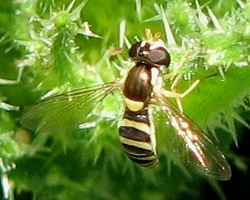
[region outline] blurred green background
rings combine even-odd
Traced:
[[[206,1],[168,0],[143,1],[135,0],[105,0],[72,1],[64,0],[12,0],[6,1],[0,0],[0,170],[2,187],[0,196],[4,199],[63,199],[146,199],[162,200],[183,199],[239,199],[245,195],[249,195],[249,129],[249,105],[250,71],[249,67],[250,37],[250,3],[246,0],[216,0]],[[169,135],[158,130],[158,149],[160,160],[159,168],[145,169],[130,162],[119,144],[116,118],[122,115],[121,107],[122,101],[118,94],[106,99],[99,109],[116,117],[101,117],[95,120],[98,126],[62,134],[36,133],[23,127],[19,121],[25,107],[35,104],[42,96],[60,93],[74,89],[109,82],[124,76],[129,68],[127,52],[130,44],[136,42],[135,38],[143,38],[145,28],[150,28],[153,33],[160,32],[171,54],[172,62],[169,71],[185,76],[178,90],[185,91],[191,83],[198,79],[202,80],[195,90],[182,100],[184,112],[203,129],[207,131],[227,158],[232,169],[232,177],[230,181],[220,182],[200,174],[193,170],[188,170],[180,163],[173,163],[174,152],[167,152],[166,147]],[[175,69],[184,55],[188,55],[182,67],[176,73]],[[112,55],[118,47],[124,48],[121,54]]]

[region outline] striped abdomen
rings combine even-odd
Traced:
[[[120,136],[120,140],[124,149],[131,160],[143,166],[150,166],[154,165],[157,161],[156,150],[156,143],[154,126],[151,121],[150,118],[147,107],[142,110],[137,112],[130,111],[127,107],[123,119],[121,122],[119,129]]]
[[[124,92],[126,107],[124,115],[119,128],[120,140],[124,149],[131,160],[143,166],[151,166],[157,162],[156,149],[155,129],[150,117],[148,110],[148,104],[151,98],[153,88],[152,81],[152,67],[147,65],[143,63],[138,62],[129,72],[126,81],[125,79]]]

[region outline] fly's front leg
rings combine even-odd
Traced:
[[[178,74],[179,71],[180,73],[181,68],[184,66],[186,61],[190,59],[191,56],[195,56],[197,52],[193,51],[190,51],[188,52],[184,55],[183,55],[177,65],[174,67],[172,73],[171,71],[172,77],[176,76],[177,75],[177,77],[178,80],[178,76],[180,79],[182,75],[178,75],[177,74]]]
[[[187,95],[199,84],[200,80],[196,80],[187,90],[182,93],[179,93],[175,90],[177,90],[178,85],[182,79],[183,75],[178,74],[178,73],[183,66],[187,59],[191,56],[195,54],[195,52],[193,51],[189,51],[191,52],[186,53],[180,60],[178,65],[175,67],[171,73],[167,74],[167,77],[169,77],[169,79],[173,79],[173,83],[171,84],[170,91],[164,90],[163,89],[163,93],[166,98],[168,97],[175,98],[176,100],[177,106],[182,113],[183,111],[183,107],[180,99],[186,96]]]

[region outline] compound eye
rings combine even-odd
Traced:
[[[141,42],[136,42],[136,43],[132,45],[129,51],[129,55],[130,57],[136,59],[134,60],[139,60],[152,65],[165,65],[167,68],[169,65],[171,60],[170,55],[164,46],[161,45],[161,43],[157,43],[151,44],[147,42],[139,41]]]
[[[158,65],[164,65],[168,67],[170,63],[171,60],[170,55],[167,50],[163,47],[159,47],[157,48],[147,52],[146,58],[152,63]]]
[[[140,56],[141,52],[141,43],[143,42],[136,42],[136,43],[132,45],[129,51],[129,55],[131,58]]]
[[[140,41],[141,42],[136,42],[136,43],[132,45],[129,51],[129,56],[132,58],[144,58],[142,57],[146,58],[145,53],[147,54],[146,52],[150,51],[149,48],[150,48],[150,44],[149,43]]]

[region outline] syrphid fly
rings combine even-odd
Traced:
[[[173,150],[181,163],[193,166],[203,173],[211,177],[221,180],[226,180],[230,178],[231,174],[231,169],[224,156],[221,152],[211,141],[201,129],[190,120],[173,104],[168,99],[171,97],[177,98],[182,97],[173,91],[165,90],[163,84],[163,76],[170,63],[170,55],[162,40],[157,35],[153,36],[147,29],[147,40],[143,41],[138,41],[132,45],[129,51],[129,56],[135,63],[124,79],[92,87],[78,89],[62,94],[44,99],[36,105],[27,109],[24,113],[21,119],[22,126],[41,132],[69,132],[76,128],[81,124],[83,119],[91,117],[94,108],[107,96],[116,91],[120,91],[124,99],[124,114],[118,127],[119,133],[119,138],[123,148],[130,159],[134,162],[146,167],[156,166],[158,160],[156,146],[155,128],[152,109],[157,108],[162,113],[166,123],[173,128],[174,132],[172,140],[174,145],[172,145]]]

